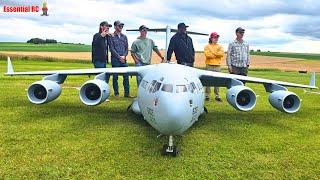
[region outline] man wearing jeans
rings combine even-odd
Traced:
[[[236,30],[236,38],[233,42],[229,44],[227,55],[227,63],[226,63],[228,67],[229,73],[234,74],[240,75],[247,76],[248,72],[248,68],[250,64],[249,53],[249,45],[243,40],[243,36],[245,32],[245,29],[238,27]]]
[[[151,64],[152,50],[156,52],[157,54],[162,60],[161,62],[164,62],[164,58],[159,51],[153,40],[146,37],[147,35],[148,28],[144,25],[141,25],[139,28],[140,35],[133,43],[131,47],[131,54],[135,62],[135,65],[138,66],[143,66]],[[140,83],[142,79],[140,76],[137,76],[137,85],[139,86]]]
[[[128,67],[126,57],[128,54],[128,41],[127,36],[122,33],[122,29],[124,25],[125,24],[119,21],[115,21],[114,24],[115,31],[113,35],[111,37],[110,45],[111,57],[111,61],[112,67],[116,68],[119,67]],[[123,75],[124,96],[124,97],[128,97],[131,98],[129,91],[129,80],[128,75]],[[118,78],[118,74],[114,74],[113,77],[113,84],[114,94],[117,98],[119,95]]]

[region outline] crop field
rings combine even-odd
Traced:
[[[115,98],[111,90],[110,102],[106,102],[98,106],[90,107],[83,105],[79,98],[77,87],[93,77],[83,76],[70,76],[62,86],[62,95],[54,101],[44,105],[34,105],[29,102],[26,95],[26,89],[32,83],[43,78],[39,76],[16,76],[12,77],[4,76],[6,69],[6,60],[2,57],[0,64],[0,179],[56,179],[60,178],[89,179],[94,179],[98,177],[102,179],[239,179],[320,179],[320,95],[315,93],[305,93],[302,89],[288,88],[302,98],[302,107],[296,114],[285,114],[274,109],[268,102],[268,96],[262,85],[246,84],[258,94],[256,107],[250,112],[240,112],[232,108],[225,99],[226,88],[221,88],[222,103],[211,101],[205,104],[210,113],[204,115],[182,136],[176,138],[178,147],[180,151],[178,157],[161,156],[160,151],[163,144],[167,142],[167,137],[161,137],[157,138],[158,132],[145,122],[142,117],[126,111],[131,99],[121,97]],[[90,68],[92,64],[66,61],[55,61],[51,62],[31,59],[25,60],[13,59],[14,71],[54,70],[61,69]],[[296,72],[285,72],[277,70],[256,70],[248,72],[250,76],[260,77],[305,84],[309,84],[310,74],[300,74]],[[136,96],[137,90],[135,76],[130,81],[131,94]],[[119,82],[120,91],[122,88],[122,78]],[[123,97],[123,90],[119,94]]]
[[[75,44],[64,43],[50,44],[33,44],[29,43],[11,42],[0,42],[0,51],[28,51],[47,52],[90,52],[91,50],[91,45]]]

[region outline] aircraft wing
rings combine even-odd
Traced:
[[[230,74],[209,71],[197,69],[196,72],[204,87],[205,86],[213,86],[228,87],[232,86],[232,83],[236,83],[240,81],[244,83],[248,82],[249,83],[257,83],[262,84],[266,87],[269,85],[277,85],[291,87],[307,88],[314,89],[318,89],[315,84],[315,73],[313,73],[309,85],[298,84],[294,83],[273,80],[260,78]]]
[[[98,68],[82,69],[62,70],[39,71],[23,72],[14,72],[12,64],[10,59],[8,56],[8,60],[7,73],[4,74],[9,76],[22,75],[51,75],[55,74],[64,75],[95,75],[103,73],[110,74],[120,74],[132,75],[136,76],[137,75],[143,75],[145,70],[146,71],[149,67],[148,66],[134,67],[129,67],[109,68]]]

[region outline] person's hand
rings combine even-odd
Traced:
[[[229,73],[232,73],[232,69],[229,65],[228,69]]]
[[[103,37],[105,37],[109,34],[109,30],[108,29],[104,29],[101,33],[102,38]]]
[[[124,56],[120,56],[120,60],[119,58],[120,62],[125,63],[126,59],[126,57]]]
[[[166,62],[164,57],[161,57],[161,63],[162,63]]]

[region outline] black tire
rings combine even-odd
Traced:
[[[168,147],[168,144],[164,144],[162,150],[161,154],[163,155],[167,155],[168,153],[166,151]]]
[[[174,144],[173,149],[172,156],[175,157],[178,155],[178,150],[176,146]]]

